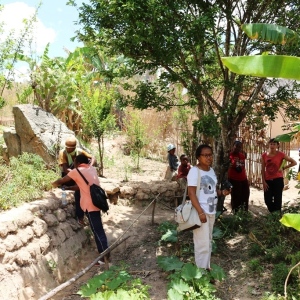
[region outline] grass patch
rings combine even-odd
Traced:
[[[51,184],[58,176],[58,174],[52,170],[48,170],[42,158],[34,154],[24,153],[17,158],[12,157],[8,166],[3,161],[0,165],[0,210],[6,210],[23,203],[32,201],[42,196],[44,191],[50,190],[52,188]]]

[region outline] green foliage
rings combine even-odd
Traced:
[[[137,111],[132,111],[128,113],[127,118],[124,123],[127,140],[127,147],[132,156],[136,155],[137,157],[137,161],[136,168],[139,169],[139,162],[143,147],[148,143],[148,139],[146,134],[147,130],[147,127],[144,120],[143,121],[140,115]]]
[[[184,264],[184,263],[180,261],[177,257],[173,256],[169,257],[162,256],[158,256],[157,258],[157,262],[159,266],[160,267],[165,271],[170,271],[181,270],[181,269]]]
[[[52,188],[51,184],[58,176],[54,171],[48,170],[42,158],[37,155],[27,153],[23,153],[19,158],[12,157],[10,161],[10,165],[0,164],[0,178],[1,182],[0,189],[0,209],[6,210],[25,201],[31,201],[43,195],[43,192]]]
[[[247,264],[250,271],[255,273],[260,274],[262,273],[264,269],[259,259],[251,259]]]
[[[250,245],[249,250],[248,252],[250,257],[253,257],[262,255],[266,254],[265,253],[264,249],[259,245],[254,243]]]
[[[170,242],[176,243],[178,241],[177,230],[172,230],[168,229],[166,233],[162,235],[161,240],[161,241]]]
[[[157,228],[160,233],[164,233],[168,231],[169,230],[176,230],[177,227],[175,223],[167,221],[163,221],[165,222],[160,223],[158,227],[159,228]]]
[[[94,276],[93,278],[89,279],[87,283],[81,287],[78,293],[82,298],[88,298],[96,300],[101,299],[137,299],[135,300],[149,299],[148,291],[149,287],[143,284],[140,279],[135,279],[126,271],[127,267],[122,265],[123,266],[112,266],[109,270],[105,271],[99,275]]]
[[[220,219],[217,220],[219,220],[217,224],[220,224],[220,226],[223,230],[225,235],[227,236],[231,236],[235,234],[236,232],[243,233],[249,233],[249,228],[248,224],[250,223],[252,219],[252,215],[249,213],[243,210],[239,210],[236,214],[227,216]]]
[[[172,300],[183,299],[195,299],[212,300],[217,299],[214,294],[216,290],[212,284],[211,286],[210,280],[213,279],[223,280],[225,277],[224,271],[216,265],[212,265],[212,270],[213,271],[209,272],[194,265],[195,264],[187,263],[185,264],[177,258],[173,257],[163,257],[161,256],[157,258],[158,265],[164,270],[168,272],[173,271],[169,276],[171,281],[168,286],[168,299]]]
[[[193,122],[194,118],[193,108],[191,108],[187,107],[185,102],[184,101],[180,99],[179,105],[176,110],[174,114],[175,119],[177,120],[181,143],[183,148],[186,155],[193,160],[194,156],[193,149],[194,149],[192,145],[197,144],[198,140],[199,140],[197,135],[197,137],[194,136],[193,131],[190,130],[190,127]]]
[[[97,140],[99,155],[99,168],[100,174],[102,177],[104,168],[103,164],[104,146],[104,141],[103,139],[105,134],[115,129],[115,119],[112,113],[112,108],[116,95],[116,91],[111,88],[107,88],[104,84],[97,86],[97,89],[87,92],[87,97],[82,100],[82,119],[84,123],[84,126],[82,131],[84,136],[90,138],[96,138]]]
[[[272,272],[271,282],[272,290],[277,293],[279,294],[283,294],[284,290],[284,288],[283,290],[285,280],[288,274],[288,268],[285,263],[281,263],[274,265],[274,268]]]
[[[212,113],[209,113],[205,115],[201,117],[202,118],[198,120],[193,123],[194,126],[198,132],[204,134],[204,136],[211,138],[218,138],[220,135],[220,125],[218,120],[218,116]]]

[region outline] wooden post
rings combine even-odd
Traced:
[[[152,222],[151,224],[153,227],[154,223],[154,216],[155,210],[157,199],[158,198],[155,198],[153,203],[152,216]]]

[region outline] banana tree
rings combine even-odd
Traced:
[[[285,55],[272,55],[268,53],[264,53],[260,55],[246,56],[222,57],[221,59],[223,63],[231,72],[243,75],[248,75],[258,77],[267,77],[291,79],[296,80],[300,80],[300,57]],[[271,24],[255,23],[253,24],[245,24],[241,25],[241,29],[252,39],[257,39],[269,42],[273,44],[282,45],[297,45],[300,41],[300,36],[294,31],[282,26]]]

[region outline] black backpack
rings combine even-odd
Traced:
[[[106,213],[109,209],[108,203],[107,200],[108,198],[105,191],[99,186],[95,184],[92,184],[90,187],[90,192],[93,204],[95,206],[100,209],[104,212]],[[76,169],[82,177],[86,183],[88,186],[89,184],[89,183],[84,176],[77,167]]]

